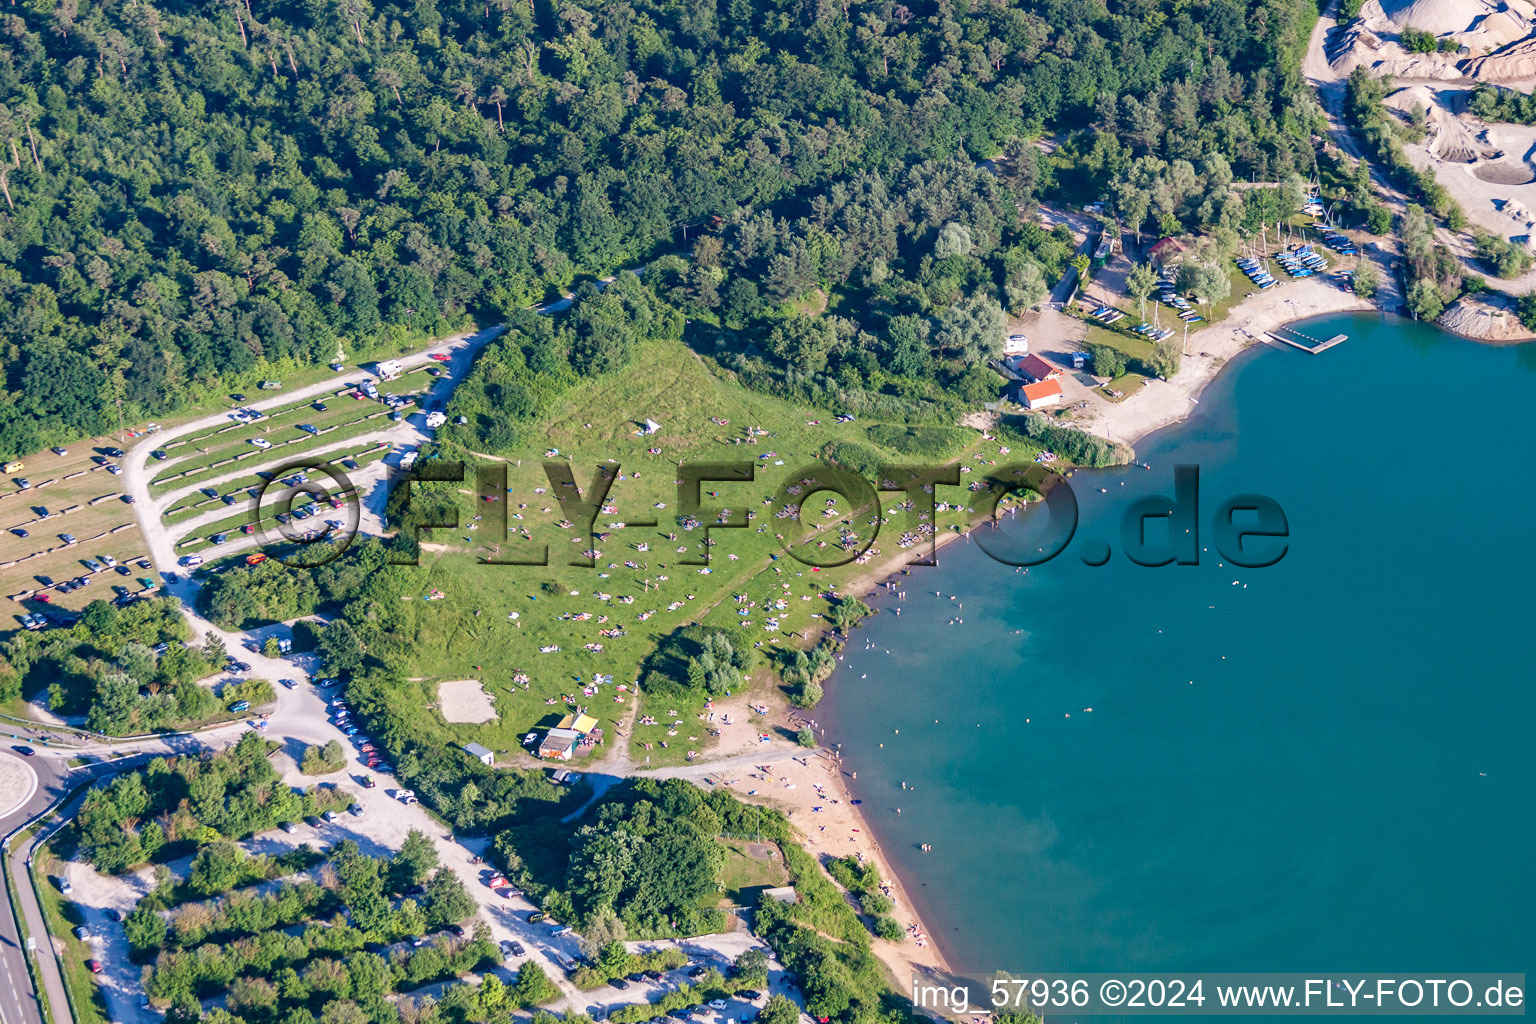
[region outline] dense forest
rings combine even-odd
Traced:
[[[1115,184],[1127,228],[1222,223],[1242,215],[1224,177],[1277,181],[1308,166],[1311,110],[1296,68],[1314,8],[1308,0],[1195,0],[809,3],[622,0],[600,4],[449,0],[443,3],[131,3],[41,0],[7,9],[0,38],[0,367],[9,401],[0,404],[0,454],[10,455],[149,415],[260,376],[380,347],[471,320],[494,321],[575,281],[677,251],[692,257],[667,269],[658,286],[743,325],[815,286],[890,288],[892,315],[931,316],[969,299],[973,306],[924,337],[914,321],[896,341],[863,338],[886,325],[832,316],[819,337],[796,324],[766,343],[791,369],[810,365],[838,343],[866,353],[850,364],[868,377],[875,361],[912,364],[921,351],[967,355],[966,320],[1039,289],[1032,266],[1053,270],[1048,243],[1016,235],[1019,210],[1048,190],[1091,199]],[[1003,152],[996,176],[973,165]]]

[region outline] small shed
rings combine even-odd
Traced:
[[[798,902],[798,895],[794,886],[782,886],[784,887],[767,888],[762,891],[761,895],[779,902],[793,904]]]
[[[537,751],[540,757],[546,759],[569,760],[581,738],[580,734],[571,729],[558,727],[549,730]]]
[[[1027,409],[1034,410],[1060,404],[1063,398],[1063,392],[1059,383],[1054,380],[1047,380],[1023,386],[1020,390],[1020,401]]]
[[[476,742],[472,742],[464,745],[462,749],[468,754],[487,766],[493,766],[495,759],[495,755],[490,749]]]

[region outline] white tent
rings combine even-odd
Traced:
[[[647,418],[643,422],[643,434],[648,435],[656,433],[661,429],[661,425],[652,419]]]

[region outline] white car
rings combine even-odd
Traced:
[[[271,442],[261,438],[254,438],[249,439],[249,443],[260,449],[270,449],[272,446]]]
[[[722,999],[716,999],[710,1001],[708,1005],[712,1008],[718,1010],[722,1010],[726,1009],[727,1005],[726,1001]]]

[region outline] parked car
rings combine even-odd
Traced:
[[[629,983],[625,979],[616,977],[609,980],[608,984],[612,987],[619,990],[625,990],[629,987]]]
[[[84,559],[83,563],[87,569],[93,572],[99,571],[103,568],[100,563],[93,559]]]
[[[109,474],[116,476],[122,473],[121,467],[114,465],[108,465],[106,468]]]
[[[59,456],[68,456],[68,450],[63,447],[55,447],[51,449],[53,453]]]
[[[718,1010],[724,1010],[727,1006],[726,1000],[721,999],[715,999],[710,1001],[708,1005],[712,1008]]]
[[[334,811],[328,810],[322,816],[325,821],[332,822],[337,819],[337,815]]]
[[[115,557],[108,555],[100,556],[100,560],[106,567],[115,567],[117,564]]]
[[[113,458],[122,458],[125,454],[124,450],[114,447],[106,450],[105,454]]]
[[[313,403],[313,408],[317,411],[324,412],[328,410],[326,406],[323,402],[317,401]]]
[[[364,813],[363,807],[357,803],[352,803],[348,808],[349,813],[360,818]]]
[[[372,776],[364,776],[361,783],[365,789],[369,789],[376,788],[377,784],[375,780]]]
[[[296,833],[298,830],[297,824],[292,822],[285,822],[280,826],[284,832],[290,834]]]
[[[159,461],[163,461],[168,457],[166,452],[163,450],[155,450],[151,452],[151,457]]]
[[[10,532],[17,537],[24,539],[29,537],[28,531],[19,527],[12,528]]]
[[[73,545],[77,543],[77,539],[73,534],[65,533],[60,535],[61,539],[65,545]]]
[[[94,974],[100,974],[103,970],[103,966],[99,960],[93,959],[86,960],[86,965],[89,971]]]

